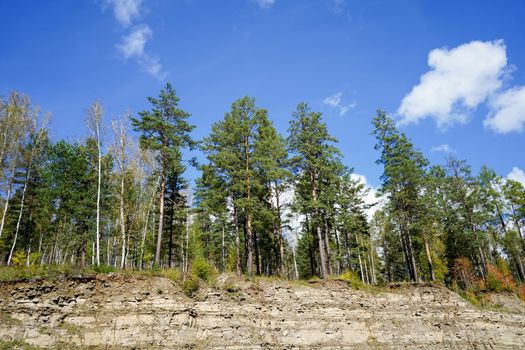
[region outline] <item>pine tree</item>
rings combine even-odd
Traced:
[[[254,98],[245,97],[236,101],[232,104],[230,112],[226,113],[224,119],[214,124],[210,136],[205,139],[203,149],[207,154],[208,159],[220,177],[224,179],[225,185],[233,201],[234,219],[237,233],[239,229],[239,212],[243,210],[245,232],[246,252],[246,267],[248,275],[252,275],[255,261],[255,241],[253,229],[254,212],[257,202],[255,195],[260,190],[262,186],[256,173],[256,168],[260,160],[260,152],[255,151],[258,140],[258,130],[267,118],[266,110],[256,107]],[[240,262],[240,238],[238,233],[236,238],[237,252],[237,267]]]
[[[324,204],[321,200],[325,191],[344,168],[341,164],[339,150],[333,145],[337,140],[328,133],[326,125],[322,120],[321,112],[311,112],[307,104],[301,102],[293,114],[293,118],[290,122],[288,142],[292,158],[293,170],[295,175],[297,203],[296,207],[310,220],[318,247],[320,270],[320,277],[325,278],[330,274],[329,259],[329,235],[323,214]]]
[[[427,162],[419,151],[414,150],[413,146],[404,133],[400,133],[395,126],[393,120],[387,116],[385,112],[378,110],[377,114],[373,121],[374,127],[373,133],[376,137],[377,142],[375,148],[381,151],[381,156],[376,162],[383,165],[382,185],[381,192],[387,195],[389,202],[389,209],[394,216],[395,222],[401,238],[404,255],[410,278],[415,281],[419,280],[417,269],[417,255],[414,240],[419,239],[418,220],[426,215],[424,207],[419,199],[422,188],[425,169]]]
[[[134,130],[141,133],[139,140],[141,147],[156,152],[159,165],[160,184],[159,199],[159,219],[156,249],[155,252],[155,264],[159,267],[161,260],[161,248],[164,225],[165,196],[168,177],[174,175],[176,178],[183,174],[185,167],[182,163],[182,151],[186,148],[192,149],[195,144],[190,135],[191,131],[195,128],[187,120],[191,115],[178,108],[179,99],[171,85],[167,83],[164,89],[161,90],[158,99],[148,96],[148,100],[151,104],[153,108],[149,111],[143,111],[139,113],[139,118],[131,118],[132,123]]]

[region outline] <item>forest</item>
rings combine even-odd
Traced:
[[[151,108],[134,114],[125,113],[117,120],[106,120],[101,102],[96,100],[86,110],[86,137],[78,141],[50,140],[48,126],[49,117],[21,93],[13,92],[0,100],[0,264],[7,266],[71,266],[121,270],[174,269],[187,273],[193,264],[208,264],[218,271],[250,276],[261,275],[292,279],[326,278],[348,274],[367,284],[380,284],[398,281],[433,282],[464,289],[517,290],[525,281],[525,189],[522,183],[498,176],[495,171],[485,166],[475,173],[466,161],[451,156],[444,164],[431,164],[387,113],[381,110],[371,116],[370,137],[376,137],[377,162],[382,168],[381,185],[376,204],[365,203],[364,197],[369,189],[352,174],[352,168],[345,165],[336,140],[329,132],[321,114],[302,102],[291,114],[287,135],[281,135],[274,126],[267,110],[257,105],[254,98],[244,97],[234,101],[222,119],[213,123],[210,134],[202,140],[194,140],[191,114],[180,107],[174,88],[168,82],[157,97],[147,97]],[[196,167],[201,173],[192,189],[185,173],[189,167]],[[186,158],[189,150],[198,150],[205,155],[205,163]],[[374,205],[374,215],[368,215]]]

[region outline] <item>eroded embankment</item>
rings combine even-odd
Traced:
[[[254,282],[222,277],[216,287],[203,287],[193,299],[185,296],[177,285],[166,278],[153,277],[100,276],[66,279],[58,282],[42,281],[7,283],[0,284],[0,339],[4,342],[17,341],[40,347],[61,349],[70,348],[136,349],[221,348],[249,349],[270,348],[284,349],[307,348],[332,348],[393,349],[397,348],[454,349],[516,349],[525,347],[525,315],[520,313],[480,311],[442,286],[398,286],[377,294],[354,291],[341,282],[331,281],[305,285],[291,284],[286,282],[261,280]]]

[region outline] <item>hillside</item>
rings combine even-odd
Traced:
[[[145,276],[101,275],[97,276],[68,278],[58,281],[42,280],[27,282],[3,282],[0,288],[0,337],[4,348],[30,348],[37,347],[61,349],[74,348],[119,349],[176,349],[180,348],[281,349],[319,348],[398,349],[422,348],[431,349],[516,349],[525,347],[525,304],[509,296],[499,295],[500,311],[480,311],[446,288],[432,285],[392,285],[374,293],[352,290],[343,281],[323,281],[296,283],[266,279],[246,280],[222,275],[214,287],[204,286],[191,298],[185,295],[177,284],[166,278]]]

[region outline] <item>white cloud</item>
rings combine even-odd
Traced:
[[[256,1],[260,8],[266,9],[270,8],[275,4],[275,0],[256,0]]]
[[[521,86],[506,91],[498,95],[489,102],[490,110],[489,114],[483,123],[485,127],[492,129],[498,133],[521,132],[525,123],[525,86]]]
[[[122,36],[121,42],[115,46],[125,59],[133,58],[145,72],[161,80],[165,79],[166,74],[159,59],[150,54],[145,50],[145,46],[153,36],[153,30],[146,24],[135,25],[136,19],[140,17],[143,10],[142,5],[143,0],[105,0],[103,5],[112,7],[115,18],[123,28],[128,28],[127,33]]]
[[[456,152],[455,150],[451,148],[448,144],[442,144],[438,146],[436,146],[431,148],[431,152],[441,152],[455,154]]]
[[[340,106],[340,116],[342,116],[346,114],[349,110],[354,108],[358,105],[354,102],[348,105]]]
[[[105,3],[113,8],[113,12],[116,19],[123,27],[127,27],[132,24],[134,19],[140,16],[142,0],[106,0]]]
[[[148,41],[152,37],[153,33],[147,24],[142,26],[134,28],[130,33],[122,37],[122,42],[116,46],[126,59],[132,57],[137,58],[141,58],[144,54],[144,49],[145,45]]]
[[[330,106],[335,108],[336,107],[340,104],[342,95],[342,92],[339,92],[331,96],[327,97],[323,100],[323,103]]]
[[[445,48],[432,50],[428,57],[428,64],[431,70],[421,76],[419,84],[413,87],[412,91],[404,97],[397,112],[401,117],[400,124],[417,123],[421,120],[430,117],[434,118],[438,127],[445,128],[456,123],[464,123],[468,120],[469,112],[475,108],[501,87],[507,62],[506,49],[502,40],[488,42],[474,41],[449,50]]]
[[[340,116],[342,116],[346,114],[349,110],[354,108],[358,105],[354,102],[347,105],[343,105],[341,104],[343,92],[339,92],[335,94],[324,99],[323,98],[323,103],[328,106],[332,108],[338,109],[339,111]]]
[[[521,183],[525,186],[525,172],[519,168],[517,167],[513,167],[511,172],[507,175],[507,178]]]
[[[145,54],[137,61],[140,65],[146,72],[160,80],[164,80],[166,78],[167,74],[163,69],[162,64],[161,64],[159,59],[146,54]]]

